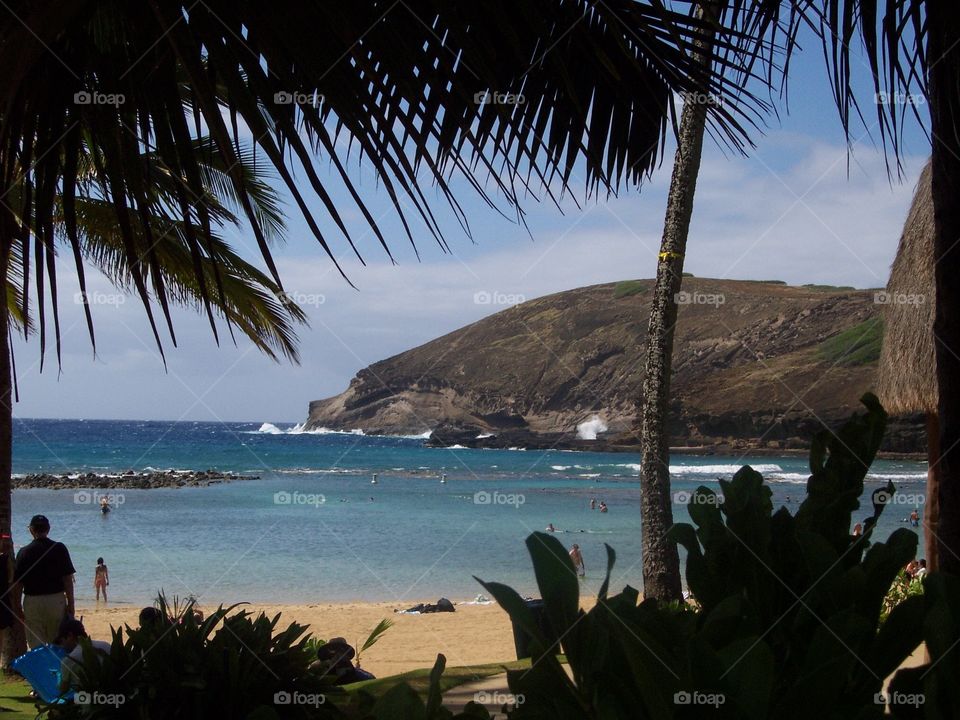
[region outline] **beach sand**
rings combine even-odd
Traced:
[[[457,605],[456,612],[419,615],[397,614],[393,611],[417,604],[409,601],[400,606],[392,603],[325,603],[290,605],[249,605],[244,608],[256,612],[262,611],[271,616],[281,612],[280,628],[294,621],[310,626],[308,632],[327,639],[339,635],[358,648],[381,619],[388,618],[396,622],[376,644],[362,655],[362,666],[379,677],[432,666],[439,652],[446,656],[448,666],[465,666],[516,659],[512,630],[508,616],[497,604],[483,605]],[[136,626],[140,607],[122,606],[109,606],[97,608],[89,604],[80,604],[77,611],[92,639],[110,640],[110,627]],[[212,606],[200,605],[207,614],[216,608]]]

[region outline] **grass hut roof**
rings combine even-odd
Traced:
[[[938,397],[935,368],[935,353],[933,329],[935,310],[935,293],[933,245],[935,232],[931,188],[931,173],[929,163],[922,171],[902,234],[885,293],[878,298],[883,304],[884,335],[881,352],[877,393],[886,410],[892,414],[936,413]]]

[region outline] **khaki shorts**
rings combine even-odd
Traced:
[[[23,606],[26,638],[30,648],[36,648],[53,642],[57,635],[66,612],[66,600],[64,592],[46,595],[25,595],[23,599]]]

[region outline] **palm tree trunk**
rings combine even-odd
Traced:
[[[10,216],[6,213],[0,213],[0,279],[0,337],[2,341],[2,351],[0,355],[0,551],[9,558],[13,558],[12,523],[12,403],[13,399],[12,386],[11,355],[8,300],[6,286],[9,262],[9,243],[13,235]],[[3,650],[2,667],[9,667],[10,662],[26,650],[25,636],[22,625],[15,620],[13,626],[3,633]],[[0,571],[8,571],[7,567],[0,566]]]
[[[669,468],[669,444],[666,428],[669,399],[675,324],[677,316],[677,294],[681,288],[683,265],[701,156],[709,98],[703,95],[688,95],[684,101],[677,147],[669,192],[655,286],[648,328],[646,369],[643,387],[641,431],[641,519],[644,596],[676,601],[683,597],[678,552],[675,544],[667,540],[666,535],[673,523]],[[710,68],[713,34],[697,42],[699,61]]]
[[[932,196],[934,209],[935,243],[936,316],[934,325],[939,403],[940,442],[938,467],[941,474],[938,492],[940,514],[939,535],[939,570],[960,574],[960,281],[960,205],[956,202],[960,194],[960,55],[954,46],[960,34],[960,11],[951,3],[926,3],[928,74],[932,144]]]
[[[940,515],[939,504],[939,490],[941,475],[941,468],[938,462],[940,451],[939,441],[940,437],[939,421],[936,413],[928,413],[927,419],[928,467],[924,513],[924,539],[925,557],[928,571],[933,572],[939,568],[938,555],[939,519]]]
[[[12,519],[11,486],[12,464],[12,393],[11,350],[9,342],[9,313],[6,287],[9,253],[2,249],[10,246],[0,241],[0,336],[3,350],[0,354],[0,552],[12,551],[11,529]]]

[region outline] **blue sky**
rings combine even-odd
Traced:
[[[445,255],[414,216],[410,214],[421,258],[419,263],[369,168],[360,168],[354,175],[387,236],[399,264],[392,265],[355,210],[344,215],[368,266],[362,267],[329,221],[321,222],[357,291],[348,287],[290,206],[289,240],[275,254],[287,290],[307,302],[311,326],[300,331],[303,364],[275,363],[259,355],[246,341],[214,343],[205,318],[184,310],[175,312],[179,348],[167,346],[168,368],[164,371],[138,300],[94,308],[99,354],[93,359],[80,308],[71,301],[76,288],[68,263],[61,262],[61,304],[64,352],[61,373],[51,355],[40,374],[38,342],[15,342],[20,400],[14,411],[18,417],[53,417],[200,420],[303,421],[310,400],[340,393],[359,369],[502,309],[482,299],[531,298],[575,287],[654,275],[673,153],[672,142],[659,171],[641,188],[615,198],[563,203],[563,214],[550,202],[525,202],[529,233],[488,209],[464,183],[455,184],[473,230],[473,243],[465,236],[435,189],[427,189],[452,250]],[[796,58],[790,85],[790,113],[774,119],[747,158],[732,154],[707,141],[702,165],[685,269],[699,276],[877,287],[885,284],[912,192],[929,145],[919,127],[907,127],[903,181],[888,178],[877,129],[853,128],[850,154],[827,85],[819,48],[808,40],[806,51]],[[255,242],[242,232],[231,239],[255,258]],[[114,292],[103,278],[89,278],[93,290]],[[863,93],[865,113],[873,113],[872,95]],[[333,195],[346,202],[346,192]]]

